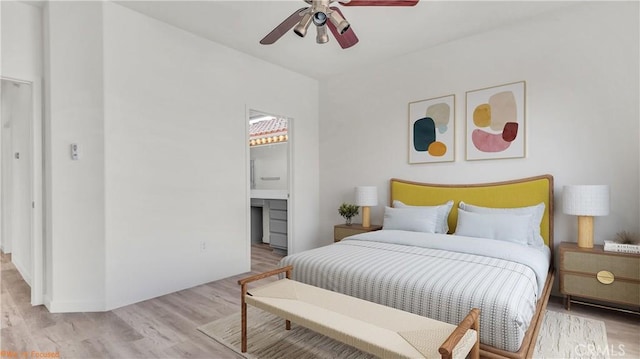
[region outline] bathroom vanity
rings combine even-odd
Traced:
[[[287,243],[288,239],[287,232],[287,199],[288,195],[286,190],[251,190],[252,236],[252,242],[257,243],[261,242],[268,243],[275,252],[285,255],[287,254]],[[255,234],[258,233],[262,233],[262,238]]]

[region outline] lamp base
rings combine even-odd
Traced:
[[[366,206],[363,206],[362,209],[362,227],[366,228],[370,227],[370,207]]]
[[[579,248],[593,248],[593,216],[578,216],[578,239],[577,243]]]

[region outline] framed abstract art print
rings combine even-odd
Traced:
[[[450,162],[455,160],[455,94],[441,97],[413,102],[409,103],[409,164],[419,163]]]
[[[476,160],[514,158],[520,158],[525,157],[525,82],[523,81],[466,92],[466,160]]]

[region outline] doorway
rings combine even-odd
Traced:
[[[275,115],[262,111],[250,109],[248,113],[248,157],[249,175],[248,181],[249,192],[249,243],[254,244],[267,245],[277,254],[286,255],[292,247],[292,217],[291,204],[292,182],[292,145],[292,119],[285,116]]]
[[[2,121],[2,224],[2,248],[5,253],[11,253],[12,261],[27,283],[31,286],[31,196],[30,189],[32,185],[31,176],[30,126],[32,115],[31,107],[32,101],[32,89],[29,83],[1,79]]]
[[[31,288],[31,305],[43,303],[43,280],[44,276],[42,255],[42,207],[40,199],[43,192],[37,187],[42,185],[42,155],[41,116],[38,91],[41,85],[32,82],[2,77],[0,91],[1,110],[0,119],[0,232],[0,247],[4,253],[11,253],[11,260],[25,281]]]

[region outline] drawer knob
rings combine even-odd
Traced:
[[[608,271],[604,270],[597,273],[597,279],[600,283],[605,284],[609,284],[613,283],[615,278],[613,274],[614,273],[612,273]]]

